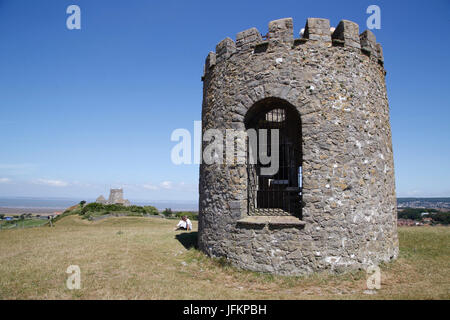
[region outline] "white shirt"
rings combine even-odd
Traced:
[[[187,221],[180,220],[178,224],[177,223],[177,227],[186,228],[188,226],[189,228],[187,229],[192,230],[192,224],[190,220],[188,219],[185,220]]]

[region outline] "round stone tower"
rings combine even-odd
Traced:
[[[301,38],[294,38],[292,18],[270,21],[268,34],[264,37],[254,28],[238,33],[235,41],[229,38],[223,39],[207,57],[203,77],[202,131],[203,135],[199,190],[199,248],[211,256],[225,257],[234,265],[245,269],[282,274],[304,274],[323,270],[340,271],[366,267],[395,259],[398,253],[395,183],[392,146],[382,49],[372,32],[367,30],[360,34],[356,23],[343,19],[333,31],[328,19],[308,18]],[[254,160],[253,154],[267,158]],[[234,151],[227,150],[229,140]]]

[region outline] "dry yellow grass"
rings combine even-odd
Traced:
[[[5,230],[0,232],[0,299],[450,299],[450,228],[436,227],[399,228],[401,253],[397,262],[382,266],[382,287],[375,295],[367,295],[362,292],[366,289],[366,275],[363,271],[338,275],[319,274],[306,277],[282,277],[237,270],[216,259],[210,259],[190,246],[195,242],[196,232],[173,232],[174,220],[128,217],[112,218],[96,222],[85,221],[74,215],[63,219],[53,228],[46,227],[18,230]],[[65,272],[69,265],[78,265],[81,270],[81,290],[68,290],[65,284],[68,276]]]

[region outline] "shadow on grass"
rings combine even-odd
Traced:
[[[188,233],[181,233],[176,235],[175,238],[187,249],[193,248],[197,248],[197,238],[198,232],[190,232]]]

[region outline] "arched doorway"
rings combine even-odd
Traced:
[[[254,104],[246,114],[245,123],[247,130],[254,129],[256,133],[257,144],[249,144],[247,156],[250,160],[250,152],[258,156],[256,161],[247,161],[248,179],[248,215],[270,216],[291,215],[301,217],[302,197],[301,189],[302,185],[302,143],[301,120],[296,108],[286,101],[278,98],[266,98]],[[270,174],[264,174],[264,169],[268,164],[263,164],[259,156],[262,148],[267,148],[267,153],[272,154],[271,138],[274,134],[274,130],[278,130],[279,142],[278,149],[279,161],[278,170]],[[261,129],[266,131],[266,136],[260,136]]]

